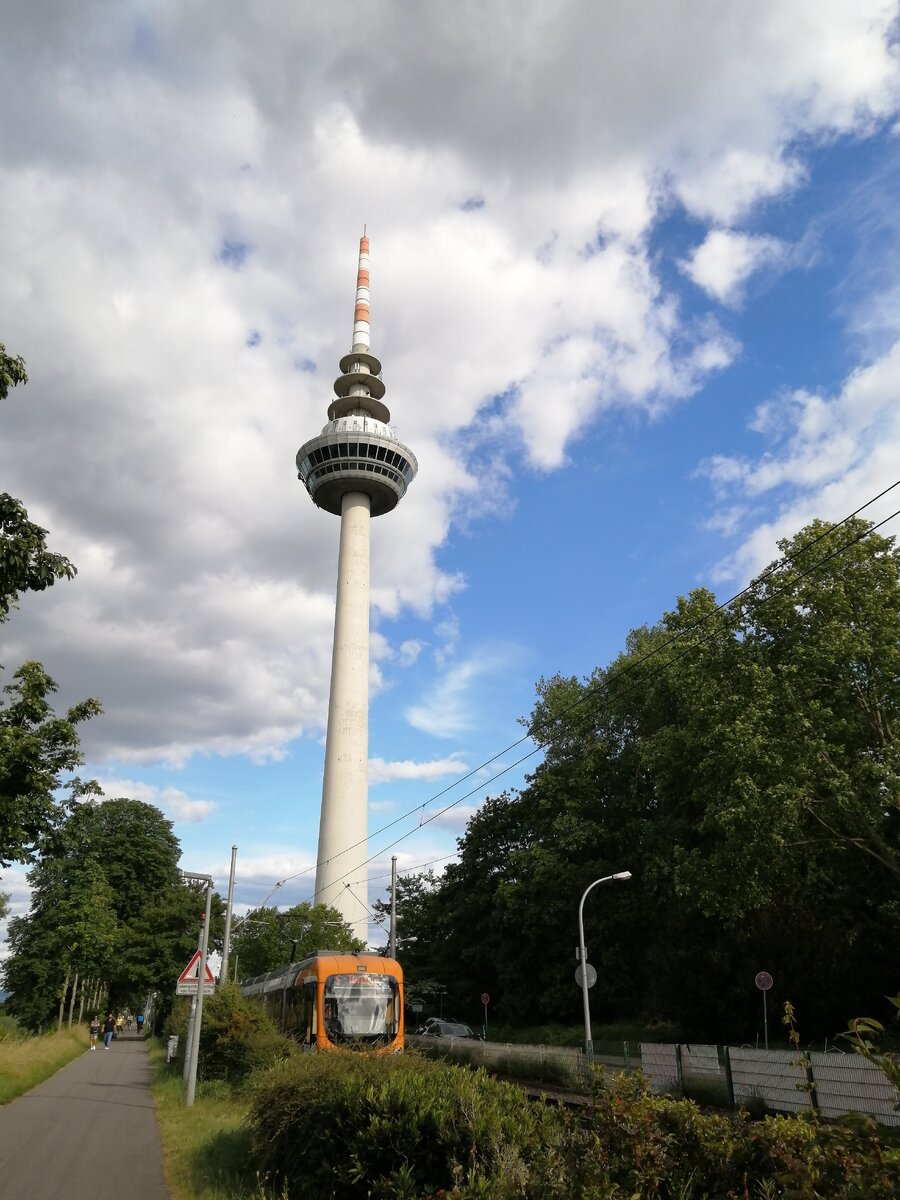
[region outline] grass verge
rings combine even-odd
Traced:
[[[54,1074],[84,1051],[88,1043],[87,1033],[81,1026],[59,1032],[35,1036],[9,1038],[0,1042],[0,1104],[5,1104],[26,1092]]]
[[[191,1109],[185,1108],[183,1080],[179,1063],[166,1065],[164,1043],[150,1039],[147,1049],[154,1072],[153,1089],[163,1151],[166,1184],[172,1200],[278,1200],[271,1191],[267,1191],[246,1164],[250,1139],[245,1123],[250,1101],[244,1090],[233,1088],[222,1081],[199,1082]]]

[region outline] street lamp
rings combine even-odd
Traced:
[[[592,1057],[593,1051],[589,1001],[589,987],[587,979],[587,955],[585,943],[583,921],[583,908],[586,897],[593,888],[606,882],[617,880],[629,880],[632,876],[631,871],[623,871],[596,880],[587,887],[581,898],[578,911],[579,937],[579,952],[584,1016],[585,1038],[585,1052],[589,1059]]]
[[[178,874],[185,881],[206,883],[206,899],[204,924],[201,939],[197,989],[195,1000],[196,1006],[193,1010],[189,1027],[189,1050],[186,1097],[186,1106],[190,1108],[194,1104],[198,1063],[199,1044],[207,963],[208,940],[211,911],[211,899],[214,881],[210,875],[179,870]]]

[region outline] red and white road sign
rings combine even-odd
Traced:
[[[176,986],[176,993],[192,995],[196,994],[198,990],[200,967],[201,951],[197,950],[179,977]],[[215,980],[207,961],[205,965],[204,984],[203,991],[205,995],[211,994],[215,987]]]

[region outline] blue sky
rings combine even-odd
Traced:
[[[314,509],[294,475],[295,450],[324,425],[339,357],[349,348],[358,238],[366,222],[372,247],[372,349],[381,358],[395,430],[419,457],[420,471],[398,511],[373,522],[369,903],[382,896],[392,852],[403,870],[448,860],[467,817],[486,795],[519,784],[535,758],[488,782],[533,747],[525,744],[481,765],[519,739],[541,675],[585,675],[620,651],[626,634],[699,584],[728,596],[776,555],[776,542],[816,516],[838,520],[900,475],[900,259],[897,5],[879,0],[749,0],[720,8],[687,3],[438,3],[305,6],[188,0],[114,5],[87,0],[74,11],[22,0],[11,7],[8,101],[0,115],[0,340],[27,359],[31,380],[3,405],[0,477],[80,568],[77,581],[27,599],[1,633],[4,667],[38,657],[59,682],[61,704],[94,693],[107,711],[83,731],[89,771],[107,791],[157,802],[174,821],[188,869],[212,872],[225,888],[231,844],[238,844],[238,905],[307,899],[314,876],[339,522]],[[28,907],[22,871],[8,870],[0,881],[20,912]],[[888,498],[866,514],[879,521],[896,507]]]

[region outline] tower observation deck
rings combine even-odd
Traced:
[[[303,445],[295,457],[299,476],[316,506],[341,517],[341,525],[332,666],[314,903],[335,906],[359,937],[367,941],[367,806],[370,517],[390,512],[403,497],[418,468],[417,459],[392,431],[379,360],[369,350],[369,239],[364,235],[360,241],[355,313],[351,351],[341,358],[327,423],[320,434]]]

